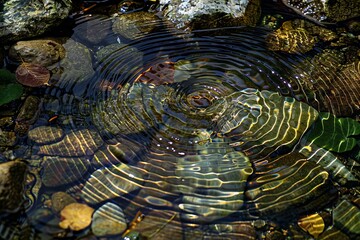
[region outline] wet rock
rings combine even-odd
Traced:
[[[93,233],[97,236],[117,235],[121,233],[127,229],[127,225],[124,213],[120,207],[110,202],[108,202],[95,211],[93,215],[93,219],[91,227]]]
[[[112,28],[113,32],[114,32],[122,36],[132,40],[138,38],[147,34],[152,31],[156,28],[156,22],[158,21],[158,17],[155,16],[154,13],[144,12],[131,12],[133,13],[122,14],[115,18]]]
[[[27,41],[20,41],[15,44],[10,48],[9,52],[9,56],[12,60],[22,62],[37,64],[46,67],[51,65],[59,61],[65,57],[65,50],[63,46],[59,43],[55,41],[51,40],[31,40]]]
[[[312,35],[304,28],[294,28],[289,20],[288,22],[284,22],[282,26],[274,32],[268,35],[266,39],[267,46],[269,50],[275,51],[279,51],[291,53],[305,53],[313,49],[316,43],[316,38]]]
[[[349,238],[345,233],[342,232],[338,229],[334,227],[328,229],[320,235],[318,239],[323,240],[350,240],[350,236]]]
[[[89,14],[83,16],[78,19],[76,19],[78,23],[74,29],[73,28],[74,33],[73,37],[77,39],[79,39],[80,42],[92,44],[92,45],[97,44],[104,40],[108,33],[110,33],[111,29],[111,24],[110,19],[105,15],[93,14]]]
[[[82,190],[82,196],[85,201],[89,203],[94,204],[98,203],[125,195],[140,188],[144,180],[142,174],[136,169],[125,164],[117,164],[112,167],[100,169],[96,170],[89,178],[85,184]]]
[[[68,194],[64,192],[57,192],[51,195],[51,205],[52,209],[55,213],[59,213],[64,207],[72,203],[76,203],[76,201],[73,197]]]
[[[333,211],[333,217],[335,226],[339,229],[346,233],[350,236],[359,236],[360,234],[360,210],[359,208],[348,201],[343,199]]]
[[[78,231],[84,229],[90,225],[92,218],[91,218],[94,211],[94,209],[84,204],[78,203],[72,203],[68,205],[61,211],[61,221],[59,224],[60,227],[64,229],[70,228],[71,230]]]
[[[68,17],[72,7],[72,0],[58,0],[36,1],[10,0],[4,0],[0,19],[0,42],[6,42],[15,41],[26,38],[38,36],[55,26],[59,25],[64,19]]]
[[[37,119],[38,118],[41,101],[38,97],[32,96],[28,96],[26,99],[17,116],[15,126],[15,132],[21,136],[26,135],[30,127]]]
[[[64,136],[64,130],[58,127],[46,126],[40,126],[33,129],[31,129],[28,133],[28,139],[40,145],[48,144],[60,141]]]
[[[66,134],[64,138],[60,141],[52,144],[44,145],[40,146],[39,150],[39,154],[55,156],[72,157],[77,157],[84,156],[93,155],[96,151],[103,143],[103,141],[99,134],[94,130],[86,129],[81,129],[83,130],[72,131]]]
[[[0,128],[8,127],[14,124],[14,121],[12,116],[9,116],[5,117],[1,117],[0,120]]]
[[[23,196],[25,180],[25,176],[27,167],[25,163],[21,161],[15,160],[16,161],[11,161],[0,164],[0,212],[15,211],[20,207],[23,202],[24,198]]]
[[[42,172],[41,177],[44,185],[50,187],[55,187],[60,186],[77,181],[81,180],[83,176],[87,173],[88,168],[90,167],[90,163],[88,159],[84,158],[63,158],[55,156],[53,157],[45,157],[42,166]]]
[[[320,166],[308,160],[300,154],[296,153],[291,153],[274,159],[269,159],[267,164],[260,164],[255,167],[256,171],[253,177],[248,183],[248,189],[245,193],[249,200],[248,203],[250,210],[254,214],[264,217],[277,218],[276,214],[281,212],[281,216],[277,216],[282,220],[293,217],[302,212],[317,209],[328,204],[337,197],[336,190],[329,180],[329,174]],[[297,206],[301,206],[299,209]]]
[[[313,105],[319,105],[315,106],[322,111],[328,111],[337,116],[351,116],[360,113],[360,84],[360,61],[356,61],[352,63],[346,64],[346,58],[343,52],[336,50],[324,50],[323,52],[315,56],[310,62],[306,62],[307,72],[303,74],[301,79],[303,87],[318,98],[313,100]]]
[[[306,0],[282,0],[283,3],[297,12],[310,19],[321,22],[337,22],[347,20],[356,17],[360,16],[360,2],[357,0],[335,0],[333,1],[315,0],[310,1]]]
[[[227,1],[221,0],[222,1],[200,0],[160,0],[160,4],[164,7],[164,14],[166,18],[172,22],[179,28],[185,28],[190,30],[199,29],[206,29],[220,27],[247,25],[254,26],[260,18],[260,1],[256,0]]]
[[[2,147],[7,146],[7,147],[16,145],[15,144],[17,139],[16,136],[15,132],[11,131],[4,131],[0,129],[0,146]]]
[[[38,208],[33,211],[28,212],[28,220],[30,225],[36,230],[42,233],[46,233],[47,234],[61,236],[62,233],[64,233],[64,230],[59,227],[59,223],[60,221],[59,217],[54,214],[49,208]]]
[[[62,88],[66,86],[69,88],[73,86],[74,84],[85,80],[90,78],[94,73],[92,62],[91,54],[89,49],[84,45],[69,38],[63,46],[66,52],[65,57],[57,65],[52,68],[49,68],[53,74],[50,80],[56,85]]]
[[[104,72],[104,76],[106,76],[110,80],[113,75],[123,74],[128,72],[132,72],[134,68],[142,65],[143,59],[143,54],[137,49],[126,44],[121,44],[117,43],[115,44],[111,44],[104,47],[100,49],[96,52],[96,56],[97,62]],[[115,62],[113,61],[117,61],[121,67],[110,67]],[[117,86],[109,86],[109,84],[102,83],[103,89],[106,84],[108,89],[110,87],[114,88]],[[129,59],[131,59],[131,63],[129,65]],[[122,60],[120,62],[117,58]]]

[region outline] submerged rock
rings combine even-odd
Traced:
[[[0,212],[15,211],[20,207],[23,202],[24,198],[23,196],[25,180],[25,175],[27,167],[25,163],[21,161],[11,161],[0,164]]]
[[[49,67],[53,74],[50,80],[54,81],[57,86],[64,87],[66,86],[69,87],[73,86],[74,84],[85,80],[90,78],[94,73],[92,62],[91,54],[89,49],[84,45],[69,38],[63,46],[66,52],[65,57],[55,66],[51,69]]]
[[[72,0],[58,0],[36,1],[10,0],[6,0],[1,2],[3,5],[2,11],[0,13],[0,42],[7,42],[14,41],[26,38],[38,36],[55,26],[59,25],[61,21],[67,18],[72,8]]]
[[[126,219],[122,209],[114,203],[108,202],[100,207],[99,209],[95,211],[93,215],[93,219],[91,227],[93,233],[97,236],[117,235],[122,233],[127,227]]]
[[[185,28],[190,30],[234,26],[247,25],[254,26],[260,18],[260,0],[223,1],[225,0],[218,1],[204,0],[160,0],[160,5],[164,6],[164,14],[166,18],[172,22],[179,28]]]
[[[65,50],[62,45],[52,40],[31,40],[29,41],[20,41],[15,44],[10,48],[9,53],[9,57],[14,60],[17,61],[29,63],[38,64],[45,67],[57,62],[64,58],[65,54]]]
[[[122,14],[115,18],[115,20],[112,26],[112,31],[120,35],[129,39],[135,39],[147,34],[154,30],[157,24],[153,24],[159,19],[153,13],[145,12],[131,12],[133,13]]]
[[[30,127],[37,119],[39,115],[41,101],[38,97],[34,96],[30,96],[28,97],[27,97],[17,116],[16,121],[15,128],[15,132],[19,134],[20,135],[26,135]]]

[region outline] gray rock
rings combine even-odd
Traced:
[[[260,15],[260,0],[245,0],[235,1],[219,0],[215,1],[211,0],[160,0],[160,4],[165,7],[164,14],[167,19],[174,23],[179,28],[183,28],[191,30],[196,29],[200,29],[221,27],[245,25],[254,26],[259,19]]]
[[[0,13],[0,42],[6,42],[15,41],[26,38],[38,36],[53,27],[61,23],[62,20],[69,16],[72,6],[72,1],[70,0],[4,0],[3,9]]]
[[[67,85],[70,87],[75,84],[90,78],[94,73],[92,62],[91,54],[89,49],[84,45],[69,38],[63,46],[66,52],[65,54],[65,58],[53,67],[47,68],[52,71],[53,75],[52,74],[51,80],[54,84],[58,86],[63,87]]]
[[[43,39],[45,40],[40,40],[20,41],[15,44],[10,48],[9,52],[9,56],[12,60],[29,63],[38,64],[45,67],[49,66],[59,61],[64,58],[65,54],[65,50],[63,46],[55,41],[51,40],[47,40]]]
[[[11,161],[0,164],[0,212],[15,211],[20,207],[24,199],[23,195],[25,180],[25,176],[27,167],[25,163],[21,161],[15,160],[16,161]]]

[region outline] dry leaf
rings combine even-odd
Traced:
[[[23,85],[31,87],[37,87],[45,85],[48,85],[48,82],[50,78],[50,74],[49,70],[42,66],[37,64],[27,63],[23,63],[17,68],[16,73],[16,77],[17,81]]]
[[[316,213],[316,214],[309,215],[301,218],[301,219],[298,220],[298,224],[300,228],[312,235],[312,236],[316,238],[324,231],[325,225],[323,219],[320,215]]]
[[[61,210],[60,214],[61,216],[61,221],[59,224],[60,227],[64,229],[70,228],[71,230],[78,231],[84,229],[90,225],[92,219],[92,215],[94,211],[94,209],[84,204],[78,203],[71,203]]]

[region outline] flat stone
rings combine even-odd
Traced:
[[[24,198],[23,196],[25,180],[25,175],[27,167],[25,163],[21,161],[15,160],[16,161],[11,161],[0,164],[0,212],[16,211],[20,207],[23,202]]]

